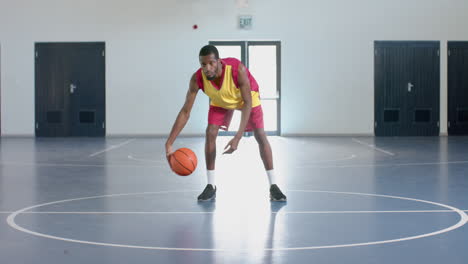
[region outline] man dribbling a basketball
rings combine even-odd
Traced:
[[[211,99],[208,116],[208,125],[206,131],[205,154],[208,183],[204,190],[198,197],[199,201],[213,200],[216,196],[215,175],[216,143],[216,139],[220,128],[224,130],[228,129],[234,110],[241,110],[241,119],[238,131],[226,146],[227,150],[223,153],[229,154],[234,152],[237,148],[244,131],[253,131],[255,138],[258,143],[261,157],[270,183],[270,200],[275,201],[286,201],[286,197],[277,185],[273,168],[272,150],[264,130],[263,115],[259,94],[259,87],[256,81],[247,68],[238,60],[234,58],[220,59],[217,47],[210,45],[206,45],[200,50],[199,57],[201,68],[194,73],[191,78],[185,102],[176,119],[165,145],[167,158],[173,153],[172,145],[187,122],[197,94],[200,89]]]

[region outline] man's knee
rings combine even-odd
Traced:
[[[206,131],[206,138],[210,140],[216,139],[219,130],[219,126],[215,125],[208,124]]]
[[[264,129],[257,129],[254,131],[254,135],[257,142],[262,145],[268,143],[268,140],[265,132]]]

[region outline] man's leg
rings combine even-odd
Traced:
[[[215,169],[216,149],[216,141],[219,130],[219,126],[217,125],[209,124],[207,127],[206,131],[205,146],[205,154],[206,166],[207,170],[213,170]]]
[[[260,153],[265,169],[265,170],[270,171],[268,170],[273,170],[273,165],[272,150],[270,144],[268,140],[265,132],[263,128],[258,128],[254,130],[254,136],[259,146],[259,149]]]
[[[257,142],[259,146],[260,155],[262,159],[265,169],[267,173],[270,184],[270,199],[273,201],[286,201],[286,197],[279,188],[276,183],[275,174],[273,167],[273,163],[272,150],[270,144],[268,140],[265,132],[263,128],[258,128],[254,130],[254,135]]]
[[[206,201],[214,199],[216,195],[216,189],[214,181],[214,176],[216,153],[216,141],[219,130],[219,126],[217,125],[209,124],[206,129],[205,148],[205,157],[207,172],[207,178],[208,180],[207,185],[202,193],[198,197],[198,201]]]

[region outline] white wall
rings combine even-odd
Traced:
[[[212,39],[237,40],[282,40],[282,131],[286,134],[373,134],[373,40],[441,40],[441,132],[446,133],[447,86],[446,81],[446,40],[468,40],[468,32],[465,27],[468,23],[468,2],[461,0],[356,0],[352,1],[338,0],[321,1],[313,0],[251,0],[247,9],[236,9],[235,0],[98,0],[44,0],[40,1],[26,0],[9,1],[0,0],[0,36],[2,76],[1,117],[3,135],[34,135],[34,42],[106,41],[107,135],[137,134],[167,134],[184,100],[190,76],[198,67],[198,49]],[[203,134],[206,125],[208,100],[200,92],[185,134]],[[248,31],[238,30],[236,22],[238,14],[250,14],[254,16],[253,30]],[[199,29],[193,31],[192,24],[198,24]]]

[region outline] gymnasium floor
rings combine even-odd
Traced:
[[[288,203],[273,203],[268,200],[267,180],[253,137],[243,139],[237,152],[232,155],[217,155],[217,202],[198,203],[195,199],[205,186],[204,138],[199,137],[178,138],[174,147],[189,147],[197,153],[199,160],[198,169],[189,177],[180,177],[170,172],[165,160],[163,138],[50,139],[18,138],[1,138],[0,143],[0,263],[68,263],[191,263],[195,264],[216,263],[361,263],[393,264],[398,263],[468,263],[468,151],[468,137],[373,138],[369,137],[270,137],[279,183],[288,197]],[[230,138],[218,137],[218,154]]]

